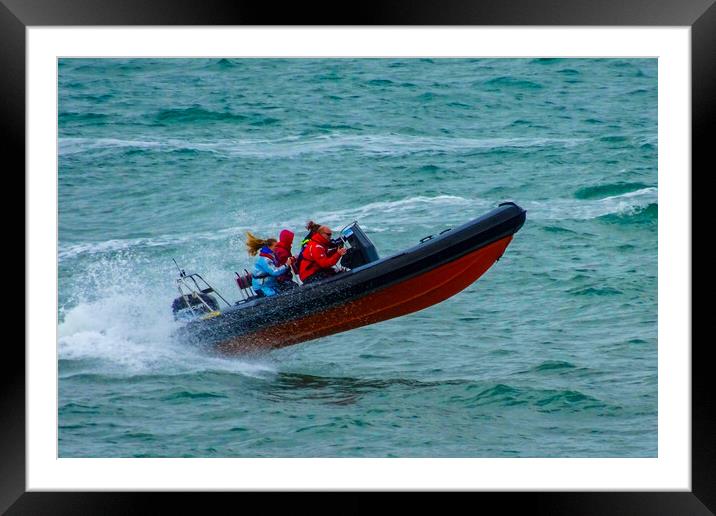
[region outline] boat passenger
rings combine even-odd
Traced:
[[[316,223],[310,219],[306,224],[306,228],[309,232],[303,239],[301,242],[301,251],[307,245],[314,233],[315,233],[320,229],[321,225]]]
[[[291,258],[296,259],[292,257],[292,249],[291,249],[294,238],[294,233],[289,230],[285,229],[280,232],[279,240],[276,244],[274,251],[277,265],[280,266],[286,264],[288,259]],[[280,290],[288,290],[296,287],[299,285],[293,281],[293,274],[290,268],[287,272],[277,278],[277,288]]]
[[[278,267],[275,252],[277,240],[272,238],[266,239],[261,239],[257,237],[250,232],[247,232],[247,237],[246,246],[250,256],[260,255],[252,272],[252,287],[259,296],[270,296],[274,295],[278,292],[277,283],[277,278],[288,271],[293,262],[293,257],[289,257],[284,265]]]
[[[301,241],[301,246],[297,255],[296,256],[296,260],[293,266],[293,270],[297,275],[299,274],[301,261],[303,260],[303,252],[308,244],[311,240],[312,236],[320,229],[321,225],[318,224],[311,220],[306,223],[305,227],[308,231],[308,232]]]
[[[306,227],[309,231],[308,240],[306,244],[302,249],[299,259],[299,277],[304,284],[327,278],[337,273],[333,267],[347,251],[344,247],[330,248],[332,231],[328,226],[315,224],[310,220]]]

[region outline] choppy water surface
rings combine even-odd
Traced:
[[[59,63],[59,454],[63,457],[649,457],[657,455],[657,60],[593,59],[216,59],[116,60],[62,59]],[[228,298],[239,299],[232,272],[251,265],[241,243],[245,229],[272,236],[285,226],[298,233],[308,217],[339,228],[357,218],[384,256],[413,245],[422,237],[480,215],[505,200],[513,200],[528,210],[528,220],[501,260],[476,283],[448,301],[415,314],[291,347],[251,360],[209,357],[173,341],[170,304],[175,294],[173,257],[189,271],[201,272]]]

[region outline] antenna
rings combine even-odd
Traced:
[[[180,277],[182,277],[182,278],[186,276],[185,271],[179,267],[175,259],[173,257],[172,259],[179,272]]]

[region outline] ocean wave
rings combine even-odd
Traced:
[[[503,76],[483,81],[482,85],[491,86],[496,86],[502,88],[509,88],[533,90],[542,89],[543,85],[539,83],[525,79],[521,79],[510,76]]]
[[[556,225],[548,225],[541,228],[545,231],[549,233],[561,233],[574,235],[578,234],[578,232]]]
[[[178,324],[172,319],[165,291],[149,292],[135,285],[109,278],[105,290],[101,292],[94,292],[95,301],[82,301],[66,310],[58,327],[58,356],[63,366],[61,378],[78,377],[89,374],[123,378],[158,374],[173,376],[198,372],[216,372],[263,378],[276,372],[275,366],[265,360],[234,360],[206,355],[198,350],[175,342],[172,335]]]
[[[391,80],[387,79],[370,79],[372,80],[368,80],[366,84],[370,85],[371,86],[390,86],[394,84],[395,83]]]
[[[163,143],[157,142],[145,141],[125,140],[110,138],[91,138],[65,137],[59,138],[58,145],[59,156],[61,156],[93,151],[98,150],[106,150],[130,148],[149,149],[156,149],[161,147]]]
[[[398,230],[404,225],[435,225],[437,221],[444,224],[466,222],[466,213],[472,213],[476,216],[481,211],[493,205],[490,201],[479,199],[472,199],[451,195],[441,195],[433,197],[420,196],[388,201],[380,201],[353,208],[331,211],[318,212],[314,217],[317,221],[330,225],[344,225],[356,219],[363,228],[372,233],[378,233]],[[438,212],[440,217],[435,217]]]
[[[607,135],[609,136],[600,137],[599,140],[600,142],[612,144],[623,144],[628,143],[632,140],[630,137],[623,135]]]
[[[227,70],[237,68],[243,66],[243,64],[240,60],[236,60],[224,58],[222,58],[217,61],[213,60],[212,59],[206,67],[208,69],[212,69]]]
[[[617,289],[610,287],[604,287],[600,288],[592,287],[579,287],[567,291],[568,294],[576,296],[586,296],[591,297],[595,296],[599,297],[604,296],[611,296],[620,295],[624,293]]]
[[[534,58],[529,61],[530,64],[537,64],[546,65],[555,64],[560,62],[563,61],[563,58]]]
[[[126,140],[110,138],[86,138],[66,137],[59,140],[59,156],[101,150],[110,150],[122,151],[127,148],[135,148],[161,152],[185,149],[216,153],[229,157],[245,157],[269,159],[292,157],[308,154],[318,154],[353,151],[369,155],[402,156],[423,153],[445,153],[462,154],[499,149],[519,149],[557,147],[569,148],[582,144],[589,140],[582,138],[517,137],[513,138],[458,138],[400,135],[331,134],[308,137],[289,136],[278,139],[250,139],[199,141],[191,141],[174,139],[158,140]],[[255,123],[274,123],[269,121]]]
[[[284,371],[278,373],[270,389],[265,394],[267,398],[276,401],[283,401],[301,399],[305,399],[308,391],[312,399],[321,399],[331,403],[338,403],[356,400],[358,396],[374,391],[390,389],[401,389],[414,390],[426,388],[438,388],[465,385],[469,385],[471,381],[459,379],[451,379],[436,381],[427,381],[408,378],[357,378],[342,376],[321,376]]]
[[[563,389],[543,389],[500,383],[480,382],[462,379],[449,379],[438,381],[423,381],[405,378],[367,379],[344,377],[328,377],[280,372],[265,395],[269,400],[278,401],[305,399],[308,391],[311,399],[318,399],[326,403],[337,403],[341,404],[354,403],[361,397],[371,392],[392,389],[411,391],[422,389],[445,389],[447,404],[471,409],[492,406],[505,408],[518,405],[530,406],[538,412],[579,412],[591,410],[598,410],[602,413],[620,410],[619,406],[609,404],[595,397],[577,390]]]
[[[278,119],[255,113],[244,114],[234,113],[226,111],[214,111],[195,106],[186,108],[162,109],[155,116],[155,120],[164,125],[174,123],[220,122],[243,122],[253,125],[266,125],[278,123]]]
[[[363,205],[336,210],[317,211],[313,216],[316,221],[339,228],[355,220],[369,233],[377,233],[401,231],[405,226],[428,226],[438,229],[443,225],[460,224],[496,206],[496,202],[489,199],[464,197],[452,195],[416,196],[392,200],[371,202]],[[602,219],[618,223],[656,220],[658,192],[656,187],[647,187],[636,191],[594,200],[557,199],[550,201],[515,201],[528,211],[528,220],[550,221]],[[130,249],[168,247],[194,242],[219,241],[242,235],[247,230],[257,230],[254,225],[234,225],[202,232],[169,234],[131,239],[115,239],[99,242],[60,243],[57,257],[62,261],[81,255],[111,253]],[[305,220],[286,219],[280,220],[264,221],[264,231],[286,228],[301,229]],[[545,230],[553,233],[571,231],[549,222]]]
[[[103,125],[109,123],[110,116],[101,113],[87,112],[80,113],[76,112],[59,112],[58,119],[59,125],[62,125],[70,123],[90,123],[93,125]]]
[[[379,201],[352,208],[337,210],[316,212],[314,218],[324,224],[343,226],[357,219],[365,229],[374,232],[394,231],[396,226],[403,223],[425,223],[434,221],[436,209],[440,207],[441,219],[459,216],[468,206],[476,212],[492,205],[489,201],[449,195],[441,195],[433,197],[420,196],[388,201]],[[240,225],[199,232],[162,235],[128,239],[114,239],[101,242],[84,242],[60,245],[58,251],[58,258],[63,261],[82,255],[110,253],[139,248],[157,248],[173,246],[194,242],[219,241],[242,235],[247,230],[256,229],[245,225]],[[275,220],[266,222],[264,230],[282,228],[297,228],[303,226],[305,220]],[[388,223],[385,218],[386,214],[392,218]]]
[[[468,386],[468,390],[481,389],[477,395],[460,395],[452,396],[447,402],[461,405],[467,408],[474,408],[492,405],[503,407],[519,405],[529,405],[539,412],[580,412],[594,409],[611,411],[620,409],[619,407],[611,406],[599,399],[576,390],[542,389],[509,385],[500,383],[489,386],[476,383]]]
[[[619,195],[644,189],[649,187],[648,185],[641,183],[610,183],[584,187],[577,190],[574,195],[578,199],[593,199]]]
[[[631,209],[605,215],[600,218],[606,222],[621,224],[652,224],[658,221],[658,203],[651,203],[646,206],[638,206]]]
[[[583,73],[579,71],[578,70],[569,68],[565,68],[565,69],[558,70],[557,73],[562,75],[575,76],[580,75]]]
[[[85,242],[61,245],[58,249],[58,258],[62,260],[76,257],[85,254],[96,254],[116,252],[131,249],[175,246],[195,241],[208,241],[223,240],[241,230],[250,229],[246,227],[229,227],[215,230],[194,233],[168,234],[151,237],[146,237],[126,239],[115,239],[99,242]]]
[[[528,218],[551,221],[552,220],[587,220],[596,219],[607,216],[628,217],[639,214],[651,205],[657,206],[658,202],[658,190],[655,186],[641,189],[599,199],[576,200],[572,199],[556,199],[548,201],[529,201],[519,204],[528,211]]]
[[[179,390],[171,394],[166,395],[162,397],[162,401],[175,401],[187,399],[200,399],[223,398],[227,398],[227,396],[223,394],[213,393],[214,392],[195,391]]]
[[[538,372],[547,372],[565,370],[570,370],[576,368],[575,364],[565,361],[553,361],[548,360],[543,362],[539,365],[533,368],[533,371]]]

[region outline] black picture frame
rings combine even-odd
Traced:
[[[716,80],[716,7],[713,0],[508,0],[491,2],[451,0],[436,2],[402,0],[384,4],[361,2],[354,9],[339,11],[335,4],[310,3],[280,4],[214,0],[195,2],[187,0],[0,0],[0,123],[6,176],[25,177],[25,29],[32,26],[141,25],[353,25],[470,25],[691,26],[692,62],[692,169],[703,175],[713,169],[709,151],[709,139],[714,123]],[[716,425],[710,389],[714,387],[708,357],[709,342],[692,338],[692,342],[677,343],[692,348],[692,488],[691,492],[630,492],[470,493],[470,503],[499,503],[500,511],[517,509],[538,514],[670,514],[712,514],[716,507]],[[254,493],[132,493],[26,492],[25,429],[25,349],[8,337],[4,345],[0,395],[0,480],[0,510],[12,514],[119,514],[151,511],[154,506],[164,513],[172,511],[188,512],[195,507],[205,509],[209,497],[219,497],[226,501],[240,495],[244,510]],[[376,507],[371,494],[352,494],[333,505],[343,512],[357,512]],[[297,497],[309,502],[307,492],[279,498],[271,496],[271,511],[297,508]],[[321,507],[328,507],[325,493],[321,493]],[[422,504],[422,494],[415,494],[411,500]],[[23,268],[28,258],[23,250]]]

